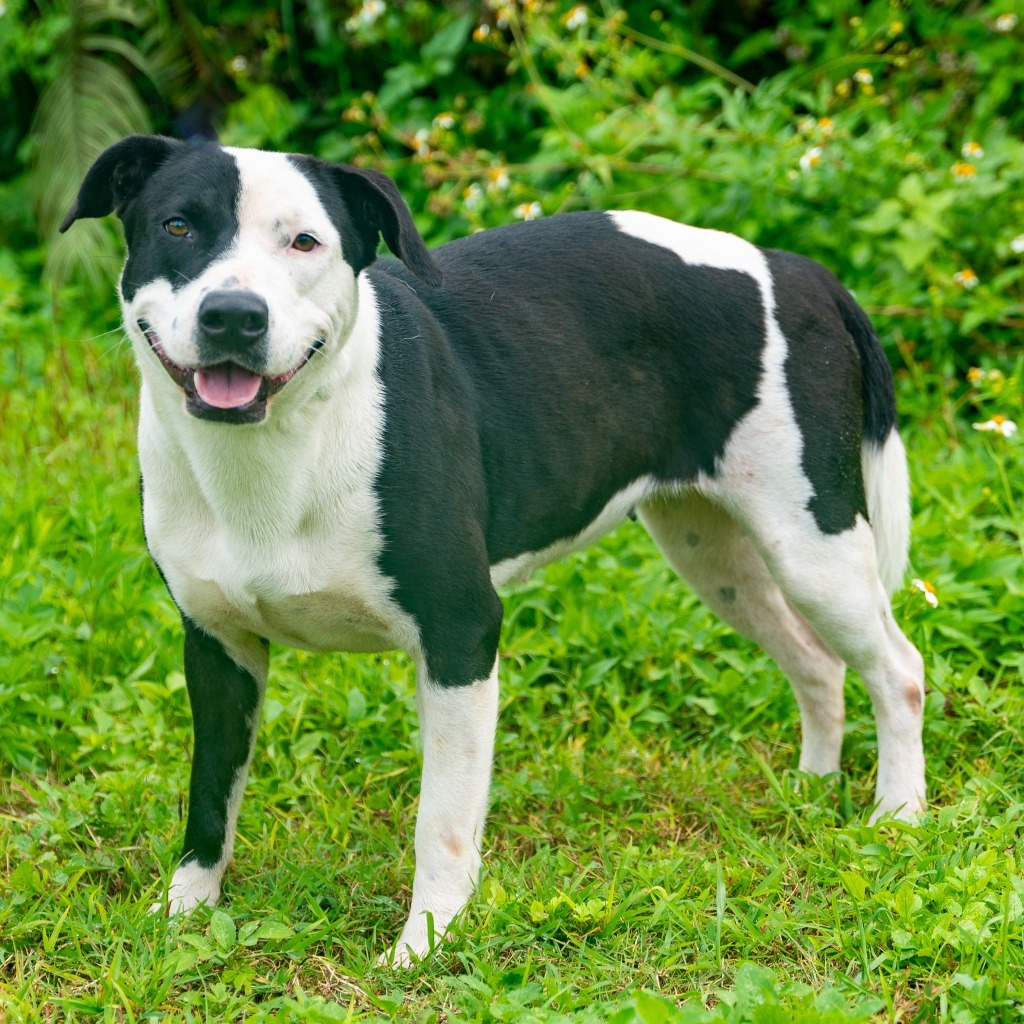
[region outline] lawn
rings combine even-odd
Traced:
[[[628,522],[594,549],[555,565],[505,594],[501,711],[484,876],[450,943],[433,959],[405,973],[376,968],[375,957],[400,929],[412,879],[412,840],[419,761],[412,664],[402,655],[320,657],[276,648],[263,726],[221,906],[173,922],[146,913],[169,879],[182,832],[191,736],[176,612],[145,552],[139,519],[132,359],[112,319],[72,291],[58,308],[7,305],[0,365],[0,524],[0,1021],[684,1021],[1020,1021],[1024,992],[1024,877],[1021,870],[1024,632],[1024,462],[1021,440],[971,429],[998,409],[1019,417],[1020,366],[993,356],[1003,376],[941,378],[904,353],[897,386],[915,489],[915,526],[909,584],[895,595],[895,613],[929,665],[926,729],[931,809],[917,824],[867,825],[876,743],[867,697],[852,678],[842,778],[821,783],[796,774],[799,726],[795,701],[774,664],[712,617],[667,568],[638,524]],[[16,267],[0,265],[5,290],[26,285]],[[931,581],[939,601],[933,609],[910,577]]]

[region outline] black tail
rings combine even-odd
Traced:
[[[855,343],[860,359],[862,376],[863,424],[863,439],[881,446],[897,425],[897,417],[892,372],[870,319],[845,289],[840,286],[837,290],[836,302],[845,326]]]

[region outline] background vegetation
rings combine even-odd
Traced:
[[[702,1021],[1019,1020],[1024,999],[1024,876],[1021,872],[1024,459],[1006,421],[1020,420],[1024,189],[1022,25],[1014,2],[930,2],[500,3],[184,0],[0,0],[0,510],[0,1020],[247,1020]],[[85,169],[102,146],[138,129],[305,152],[382,167],[397,179],[430,243],[514,219],[585,207],[638,207],[814,256],[835,271],[873,313],[895,369],[915,488],[914,574],[936,590],[936,608],[912,585],[896,596],[896,611],[929,663],[927,734],[934,810],[917,825],[866,826],[875,743],[864,691],[852,681],[843,778],[827,785],[796,779],[796,705],[772,663],[716,622],[670,574],[635,524],[506,596],[502,712],[486,875],[450,949],[408,976],[377,971],[372,958],[398,930],[407,903],[418,761],[411,668],[401,656],[320,658],[277,650],[262,737],[223,907],[170,925],[144,912],[169,875],[180,837],[190,735],[174,610],[145,554],[137,513],[133,369],[118,330],[112,284],[121,260],[114,225],[95,223],[58,241],[53,233]]]

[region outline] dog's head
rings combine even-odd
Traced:
[[[125,323],[144,373],[161,387],[180,388],[187,411],[195,417],[232,423],[258,423],[266,418],[272,397],[305,377],[314,378],[319,357],[343,347],[358,314],[356,276],[375,259],[379,235],[419,279],[432,286],[440,285],[440,274],[392,180],[379,172],[280,153],[222,148],[211,143],[197,148],[163,137],[134,135],[105,150],[88,171],[74,206],[60,227],[65,232],[77,219],[117,214],[123,222],[128,252],[119,287]]]

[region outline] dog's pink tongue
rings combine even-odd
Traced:
[[[246,405],[256,397],[262,380],[260,376],[229,362],[195,372],[195,384],[198,395],[206,404],[218,408],[236,408]]]

